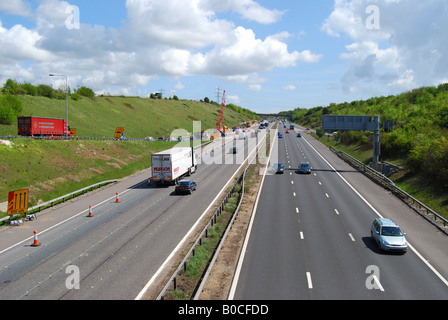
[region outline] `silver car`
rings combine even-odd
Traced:
[[[373,240],[377,243],[380,250],[391,251],[406,253],[408,248],[407,241],[405,235],[397,224],[393,220],[384,218],[376,218],[372,224],[371,229],[371,236]]]

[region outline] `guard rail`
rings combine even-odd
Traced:
[[[72,199],[76,196],[82,194],[84,194],[87,190],[93,191],[94,188],[102,186],[108,184],[113,183],[119,181],[116,179],[112,180],[109,180],[98,183],[81,189],[73,192],[54,199],[38,205],[34,206],[33,207],[28,209],[28,211],[25,215],[32,214],[38,212],[39,212],[43,209],[50,207],[52,207],[56,204],[63,202],[68,199]],[[11,218],[11,216],[7,216],[1,219],[0,218],[0,222],[2,222]]]
[[[332,147],[329,148],[335,153],[342,159],[348,163],[353,167],[357,169],[373,179],[409,204],[411,202],[413,206],[417,206],[420,210],[424,209],[427,214],[432,214],[435,220],[440,219],[444,227],[448,225],[448,220],[432,209],[420,201],[404,191],[393,183],[390,179],[385,176],[357,159],[342,151],[336,149]]]

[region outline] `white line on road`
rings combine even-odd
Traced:
[[[383,218],[383,217],[364,197],[345,179],[324,157],[306,140],[308,139],[303,139],[317,154],[321,158],[325,161],[330,168],[343,180],[364,203],[371,208],[371,209],[378,217]],[[419,252],[408,242],[409,247],[436,275],[447,287],[448,285],[448,280],[445,279]]]
[[[306,275],[308,284],[308,288],[311,289],[313,288],[311,277],[311,276],[310,272],[306,272]]]
[[[352,234],[350,233],[348,234],[352,241],[354,242],[355,240]]]

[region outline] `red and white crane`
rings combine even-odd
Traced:
[[[225,95],[226,91],[224,89],[223,94],[222,100],[220,113],[219,115],[219,119],[217,123],[217,131],[222,132],[223,130],[223,124],[225,108]]]

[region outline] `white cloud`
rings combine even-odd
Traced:
[[[221,77],[230,81],[239,81],[249,85],[249,90],[260,90],[263,80],[258,73],[294,66],[299,62],[310,63],[319,61],[321,56],[306,50],[301,52],[289,50],[285,40],[292,36],[287,32],[281,32],[259,39],[253,30],[235,25],[233,21],[218,18],[216,13],[233,11],[245,18],[260,23],[275,23],[283,15],[279,10],[265,8],[253,0],[236,1],[232,0],[215,1],[190,0],[126,0],[127,18],[120,29],[82,23],[79,29],[68,29],[66,24],[70,2],[58,0],[40,0],[38,8],[34,11],[35,28],[29,29],[19,25],[6,29],[0,24],[0,63],[2,77],[13,74],[16,80],[23,81],[25,74],[27,81],[34,81],[47,82],[56,80],[47,78],[50,72],[69,74],[71,87],[86,85],[98,92],[129,92],[133,87],[143,86],[159,76],[180,76],[211,75]]]
[[[30,16],[32,15],[32,11],[28,2],[23,0],[4,0],[0,2],[0,11],[2,11],[8,14],[23,16]]]
[[[447,78],[448,70],[448,44],[446,40],[445,31],[448,27],[448,3],[444,0],[415,1],[411,0],[380,0],[373,2],[369,0],[335,0],[333,11],[323,24],[321,30],[332,37],[347,37],[353,42],[346,46],[347,52],[340,54],[340,58],[350,62],[350,67],[341,80],[343,87],[347,93],[365,90],[375,87],[396,90],[408,90],[418,86],[436,84]],[[366,28],[366,21],[370,14],[366,12],[366,8],[374,3],[379,10],[380,28],[376,29]]]
[[[233,11],[239,13],[242,17],[246,19],[255,21],[262,24],[271,24],[279,21],[284,12],[274,9],[268,9],[262,6],[258,3],[252,0],[199,0],[199,3],[205,8],[215,11]]]
[[[9,64],[24,60],[47,61],[53,58],[53,54],[39,48],[37,44],[42,38],[37,31],[27,29],[21,25],[16,25],[8,29],[3,27],[0,20],[0,66],[6,67]]]
[[[286,91],[294,91],[298,88],[296,86],[292,85],[287,85],[282,88]]]

